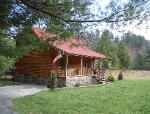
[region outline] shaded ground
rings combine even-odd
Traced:
[[[21,85],[19,83],[15,82],[10,79],[0,78],[0,87],[4,86],[13,85]]]
[[[0,114],[19,114],[17,113],[13,110],[13,106],[12,101],[14,98],[23,97],[21,96],[31,95],[40,91],[47,88],[44,87],[46,86],[42,86],[34,85],[25,84],[23,85],[18,85],[10,86],[0,87]]]

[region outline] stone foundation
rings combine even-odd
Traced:
[[[16,75],[18,76],[13,76],[13,79],[14,81],[26,84],[32,84],[43,85],[47,85],[48,79],[46,78],[38,77],[28,76],[20,75]]]
[[[75,87],[84,85],[97,84],[97,82],[94,76],[75,76],[73,77],[67,77],[66,80],[66,87]]]
[[[84,85],[97,84],[97,82],[94,76],[75,76],[71,77],[66,77],[68,78],[64,77],[58,77],[57,80],[58,87],[75,87]],[[20,75],[16,75],[18,76],[14,76],[13,80],[17,82],[23,83],[26,84],[32,84],[43,85],[47,85],[48,81],[48,79],[46,78],[38,77],[28,76]]]
[[[26,84],[30,84],[43,85],[47,85],[48,81],[48,79],[47,78],[37,77],[29,76],[19,75],[15,75],[17,76],[13,76],[13,79],[14,81]],[[66,78],[64,77],[58,77],[57,80],[58,87],[65,87],[66,85]]]

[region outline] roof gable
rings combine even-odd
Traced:
[[[50,33],[42,29],[35,27],[33,28],[32,29],[32,30],[38,39],[41,39],[45,41],[49,39],[54,39],[59,38],[61,37],[57,34]]]

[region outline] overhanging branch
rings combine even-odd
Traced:
[[[133,19],[136,17],[131,17],[124,19],[119,19],[119,18],[112,20],[111,17],[113,17],[124,12],[128,10],[129,9],[124,9],[120,11],[114,13],[109,16],[99,19],[91,20],[93,19],[89,20],[84,19],[86,20],[73,20],[65,19],[59,16],[54,14],[51,12],[47,10],[45,10],[40,7],[39,6],[41,5],[36,5],[32,3],[27,0],[16,0],[20,2],[21,2],[25,5],[34,10],[38,12],[42,12],[41,13],[49,15],[49,16],[54,18],[55,19],[60,20],[67,23],[76,23],[74,22],[81,23],[87,23],[96,22],[98,23],[103,22],[112,23],[124,21],[128,21]],[[133,8],[137,8],[150,1],[148,0],[145,1],[138,5]]]

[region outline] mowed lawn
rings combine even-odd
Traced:
[[[104,85],[86,87],[70,88],[62,89],[58,89],[52,92],[47,91],[43,91],[34,95],[24,97],[13,100],[15,110],[19,112],[21,114],[150,114],[150,79],[127,79],[129,80],[117,81],[116,81],[110,84]]]

